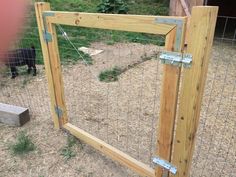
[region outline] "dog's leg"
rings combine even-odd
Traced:
[[[37,72],[36,65],[34,65],[33,68],[33,76],[36,76]]]
[[[28,70],[27,71],[29,75],[31,72],[31,67],[32,66],[28,65]]]
[[[12,79],[14,79],[18,74],[16,68],[17,67],[11,66],[10,70],[11,68]]]

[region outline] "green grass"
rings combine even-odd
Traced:
[[[31,140],[29,136],[24,132],[20,132],[15,143],[11,145],[10,144],[10,148],[14,155],[21,155],[29,153],[31,151],[35,150],[35,146],[33,142]]]
[[[106,83],[110,82],[113,82],[118,80],[118,76],[122,73],[122,69],[118,67],[115,67],[109,70],[102,71],[99,75],[99,80],[103,82],[108,82]]]
[[[76,156],[76,153],[74,149],[73,148],[77,143],[77,142],[76,138],[72,136],[68,136],[67,139],[67,144],[61,149],[61,153],[60,153],[64,158],[64,159],[68,160],[71,159],[71,158]]]
[[[78,48],[82,46],[89,47],[91,43],[101,41],[109,45],[112,45],[118,42],[131,42],[145,44],[152,44],[162,46],[164,45],[164,40],[161,36],[139,33],[127,32],[87,28],[66,26],[62,26],[67,33],[71,41],[75,44],[76,48]],[[160,1],[152,0],[137,0],[133,1],[131,0],[127,1],[129,8],[128,14],[156,15],[167,15],[168,11],[168,5],[164,0]],[[57,0],[48,0],[51,4],[52,10],[65,11],[88,12],[97,12],[97,6],[102,0],[63,0],[65,1]],[[23,48],[29,47],[33,45],[37,48],[37,64],[43,64],[43,58],[42,56],[39,38],[37,26],[34,9],[32,8],[31,12],[28,17],[35,17],[30,19],[30,23],[27,24],[21,41],[20,42],[20,47]],[[82,58],[73,48],[63,37],[57,29],[60,57],[63,64],[74,64],[79,61],[86,60],[88,64],[92,64],[92,60],[90,56],[85,54],[81,52]]]

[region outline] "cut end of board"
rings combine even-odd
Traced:
[[[17,106],[11,105],[0,103],[0,123],[2,123],[11,126],[18,126],[16,127],[22,126],[30,120],[29,112],[28,108],[25,108]]]

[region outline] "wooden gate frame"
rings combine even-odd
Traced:
[[[51,112],[56,130],[62,128],[67,130],[73,135],[100,151],[143,176],[159,177],[163,176],[163,170],[158,167],[154,169],[126,154],[68,122],[64,93],[64,86],[62,78],[60,59],[58,49],[57,36],[55,28],[55,24],[67,25],[84,27],[147,33],[165,35],[166,39],[165,49],[169,51],[182,52],[185,40],[187,17],[176,17],[133,15],[124,15],[89,13],[51,11],[49,3],[37,2],[35,6],[37,20],[45,67],[49,88],[49,92],[51,100]],[[192,13],[189,35],[187,52],[192,54],[193,58],[192,67],[187,69],[170,65],[164,65],[163,85],[162,89],[157,148],[157,155],[162,158],[172,163],[176,166],[178,171],[176,176],[182,177],[189,176],[190,167],[193,153],[196,132],[198,126],[201,103],[208,65],[213,38],[218,9],[218,7],[208,7],[194,7]],[[180,73],[183,73],[181,88],[179,91],[180,81]],[[177,109],[178,96],[180,101],[178,107],[178,115],[176,115]]]

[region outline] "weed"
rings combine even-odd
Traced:
[[[67,143],[65,147],[61,149],[61,154],[66,160],[70,160],[69,159],[76,156],[76,154],[73,149],[73,147],[76,143],[76,141],[75,137],[72,136],[68,136],[67,139]]]
[[[102,1],[97,7],[97,11],[101,13],[111,13],[122,14],[126,14],[128,11],[128,7],[126,3],[122,0],[102,0]]]
[[[76,143],[76,138],[73,136],[68,136],[67,141],[68,148],[69,147],[73,147]]]
[[[25,132],[20,132],[18,136],[17,135],[17,140],[15,144],[11,145],[10,146],[11,151],[12,149],[13,154],[18,155],[26,154],[31,151],[35,150],[35,146],[28,135],[27,136]]]
[[[76,156],[76,153],[68,146],[64,147],[61,151],[61,155],[67,160],[69,160],[71,158]]]
[[[118,80],[118,76],[122,73],[122,69],[118,67],[115,67],[110,70],[108,70],[102,71],[99,75],[99,80],[103,82],[113,82]]]

